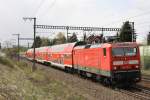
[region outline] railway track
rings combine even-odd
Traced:
[[[146,88],[142,86],[137,85],[132,87],[131,87],[127,89],[119,89],[118,91],[126,94],[132,96],[136,98],[139,98],[141,100],[150,100],[150,89],[148,88]]]
[[[150,76],[148,75],[142,75],[142,81],[150,82]]]
[[[128,95],[132,96],[136,98],[139,98],[141,100],[150,100],[150,90],[149,86],[147,86],[149,87],[145,86],[145,84],[138,84],[136,85],[126,89],[119,89],[117,90]],[[150,82],[150,76],[148,75],[142,75],[142,79],[143,83],[149,84]]]

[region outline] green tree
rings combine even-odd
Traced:
[[[132,42],[132,32],[133,30],[131,24],[130,25],[129,21],[126,21],[122,27],[120,34],[120,41],[123,42]]]
[[[66,38],[64,34],[65,33],[59,32],[56,37],[56,38],[53,39],[53,44],[62,44],[67,42]]]
[[[55,44],[54,43],[53,40],[55,39],[49,39],[50,43],[49,45],[51,46]]]
[[[39,37],[41,36],[37,36],[35,39],[35,43],[33,41],[32,49],[34,45],[35,44],[35,48],[37,48],[41,46],[42,42],[41,38]]]
[[[68,40],[68,42],[72,42],[70,43],[78,41],[77,36],[74,32],[73,34]]]
[[[44,37],[42,39],[41,37],[42,44],[41,42],[41,46],[50,46],[51,44],[49,39]]]

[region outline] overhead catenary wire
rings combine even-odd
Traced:
[[[118,23],[119,22],[123,20],[127,20],[126,21],[133,18],[137,18],[147,15],[149,15],[150,13],[150,11],[145,12],[140,14],[137,14],[137,15],[126,18],[122,19],[116,21],[111,23],[112,24]],[[136,28],[138,25],[138,29],[142,29],[142,28],[150,25],[150,22],[145,21],[147,22],[138,23],[136,24]],[[138,19],[136,19],[136,20],[137,20]],[[108,25],[108,24],[107,23],[107,25]],[[140,27],[139,28],[139,26],[140,26]],[[142,26],[142,27],[141,28],[141,26]],[[146,31],[145,30],[145,32],[146,32]]]
[[[139,17],[150,14],[150,11],[146,11],[148,12],[141,13],[134,16],[133,16],[126,18],[122,18],[113,22],[106,24],[104,26],[116,23],[121,22],[123,20],[127,20],[137,17]]]
[[[41,9],[45,2],[46,2],[46,0],[43,1],[43,0],[41,1],[40,5],[38,7],[34,15],[39,17],[42,18],[43,16],[45,16],[46,12],[48,12],[49,9],[51,9],[55,4],[56,3],[56,0],[54,0],[50,4],[46,10],[47,11],[41,12],[41,14],[39,12],[40,12]],[[39,14],[38,14],[39,13]],[[42,16],[41,16],[42,15]]]
[[[38,13],[42,6],[45,2],[47,0],[41,0],[38,6],[37,7],[36,11],[35,11],[34,15],[37,16]]]
[[[46,9],[47,10],[42,13],[42,15],[41,13],[42,17],[46,15],[44,14],[48,14],[46,13],[52,8],[53,8],[56,3],[57,0],[53,0],[50,4],[48,8]]]

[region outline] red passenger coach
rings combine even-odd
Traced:
[[[37,48],[35,49],[36,61],[42,63],[43,63],[47,62],[48,58],[48,52],[49,48],[47,47],[39,47],[41,48]]]
[[[50,48],[48,47],[42,47],[38,48],[35,48],[35,60],[38,62],[43,63],[47,62],[49,58],[48,57],[48,53],[50,53]],[[33,52],[34,52],[33,49],[30,49],[26,51],[26,56],[29,60],[33,60],[34,55]]]
[[[67,70],[72,69],[73,65],[72,67],[73,63],[73,58],[72,60],[73,54],[72,55],[73,49],[76,44],[77,43],[69,43],[67,44],[63,44],[59,45],[51,46],[51,64],[54,65],[55,65]]]
[[[26,58],[30,60],[33,60],[33,49],[28,49],[25,54]]]

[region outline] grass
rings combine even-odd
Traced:
[[[143,66],[144,64],[144,67],[142,67],[142,73],[148,75],[150,75],[150,56],[141,56],[141,62]]]
[[[144,56],[144,69],[150,69],[150,56]]]
[[[13,62],[9,59],[8,58],[0,57],[0,63],[7,66],[11,68],[14,68],[14,66]]]
[[[146,75],[150,75],[150,70],[144,70],[143,68],[142,73],[142,74]]]
[[[31,72],[31,66],[24,62],[18,63],[12,63],[16,61],[13,61],[7,58],[0,58],[0,100],[4,100],[8,99],[13,100],[22,100],[20,99],[27,100],[85,100],[85,98],[80,94],[79,94],[66,84],[48,76],[45,72],[39,69],[38,68],[35,72]]]

